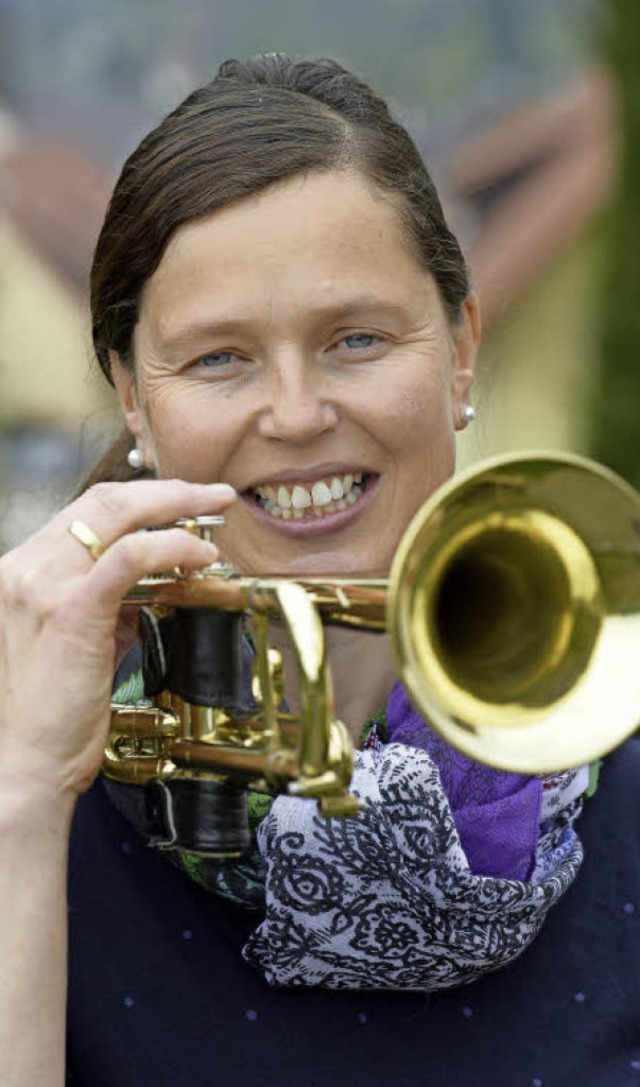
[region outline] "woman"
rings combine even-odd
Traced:
[[[129,461],[159,478],[94,486],[0,565],[2,604],[2,868],[3,874],[2,1005],[5,1081],[15,1086],[63,1082],[66,939],[65,885],[68,832],[75,811],[71,850],[68,1080],[80,1084],[402,1083],[493,1084],[627,1084],[638,1071],[637,946],[631,939],[639,897],[636,800],[613,807],[634,767],[632,753],[614,758],[597,803],[629,837],[630,861],[594,842],[595,865],[550,916],[540,937],[518,963],[494,974],[494,967],[520,954],[579,865],[579,845],[572,829],[583,785],[541,829],[541,783],[485,773],[492,819],[472,819],[462,795],[475,770],[465,765],[461,787],[452,754],[430,739],[396,688],[387,713],[390,738],[370,724],[355,780],[368,801],[360,838],[328,821],[329,843],[302,803],[279,798],[260,827],[266,912],[256,916],[185,876],[139,837],[136,813],[96,781],[107,729],[113,673],[132,637],[119,608],[126,591],[145,573],[178,565],[194,571],[218,558],[217,548],[174,528],[138,533],[182,517],[225,512],[220,553],[246,573],[384,573],[412,513],[454,469],[453,437],[472,417],[468,402],[479,337],[478,309],[457,243],[442,218],[437,196],[410,140],[370,89],[331,62],[293,62],[273,56],[224,65],[211,85],[197,92],[148,136],[123,168],[99,238],[92,276],[93,331],[98,361],[115,386],[134,448]],[[329,634],[338,712],[355,737],[388,700],[394,681],[386,640],[332,630]],[[318,848],[328,889],[300,908],[300,879]],[[340,936],[355,916],[348,969],[322,942]],[[500,831],[517,811],[518,841],[507,857]],[[602,894],[614,895],[615,934],[605,928]],[[403,774],[418,800],[407,815],[397,777]],[[427,974],[412,975],[412,949],[424,950]],[[437,944],[440,985],[429,984],[432,946]],[[418,808],[428,810],[435,832],[425,836]],[[425,940],[423,914],[442,926]],[[485,832],[496,846],[495,857],[481,853]],[[369,987],[413,989],[412,993],[367,992]],[[102,478],[127,475],[111,462]],[[454,984],[487,973],[469,990]]]

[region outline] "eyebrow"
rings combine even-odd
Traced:
[[[246,331],[253,323],[254,318],[237,316],[221,316],[220,320],[209,320],[180,323],[159,336],[159,344],[164,350],[175,351],[190,345],[195,341],[234,334],[241,330]],[[408,313],[407,307],[401,303],[392,302],[373,295],[355,296],[345,303],[318,304],[307,311],[310,320],[339,322],[360,313],[374,313],[393,319],[407,319]]]

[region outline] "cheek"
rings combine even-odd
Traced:
[[[438,444],[440,440],[447,442],[452,438],[453,426],[451,404],[445,379],[441,370],[430,374],[418,374],[413,381],[403,383],[397,394],[394,413],[399,441],[406,446],[422,446],[425,450]]]
[[[402,481],[396,498],[402,503],[406,522],[440,485],[449,479],[455,469],[455,441],[451,399],[445,373],[441,370],[425,374],[424,369],[412,382],[406,383],[396,396],[393,431],[389,430],[389,445],[394,451],[398,477]]]
[[[399,397],[397,408],[397,418],[405,433],[408,438],[423,434],[427,428],[430,432],[447,424],[447,416],[442,402],[439,397],[432,395],[426,395],[423,389],[405,390]]]
[[[164,477],[176,476],[195,482],[211,482],[221,479],[221,471],[233,442],[233,415],[199,391],[198,396],[188,395],[188,390],[157,388],[147,401],[147,415],[158,462],[157,467],[159,474]]]

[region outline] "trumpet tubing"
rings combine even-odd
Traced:
[[[246,616],[255,642],[254,689],[258,705],[251,712],[207,698],[202,706],[170,686],[152,708],[115,707],[104,772],[118,780],[152,781],[202,775],[268,791],[318,797],[324,814],[347,814],[358,806],[348,792],[352,753],[345,729],[334,719],[330,675],[325,658],[322,622],[390,633],[399,678],[427,723],[468,756],[498,768],[535,774],[589,762],[618,744],[635,729],[640,713],[640,495],[621,479],[592,461],[569,455],[528,454],[495,458],[465,472],[439,490],[417,514],[400,543],[388,579],[316,577],[299,580],[237,577],[224,565],[185,578],[174,574],[143,579],[126,598],[159,613]],[[275,615],[284,620],[291,637],[301,681],[302,711],[299,720],[281,712],[282,668],[268,642],[268,622]],[[199,532],[197,522],[183,526]]]

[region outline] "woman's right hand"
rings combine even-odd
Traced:
[[[110,698],[119,637],[123,634],[120,616],[123,596],[143,576],[179,565],[193,571],[217,560],[216,547],[177,527],[144,533],[137,529],[169,524],[180,518],[221,513],[236,498],[233,489],[223,484],[201,485],[172,480],[98,484],[86,492],[25,543],[0,559],[0,780],[14,792],[44,794],[73,803],[99,772],[110,719]],[[68,529],[75,520],[83,521],[107,547],[97,561]]]

